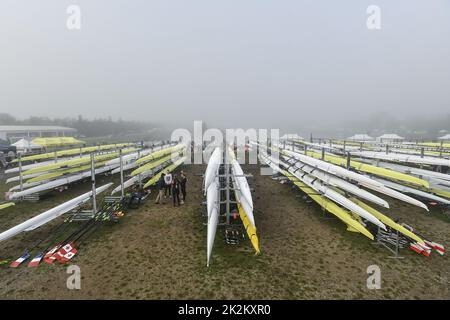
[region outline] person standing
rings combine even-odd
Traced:
[[[180,204],[180,196],[179,198],[180,190],[180,183],[176,175],[174,175],[172,179],[171,189],[172,193],[173,202],[174,206],[179,206]]]
[[[185,171],[181,171],[180,176],[180,188],[182,196],[182,199],[180,203],[183,204],[186,200],[186,190],[187,178],[184,172]]]
[[[155,204],[163,204],[165,203],[163,199],[164,199],[164,194],[166,186],[165,183],[165,177],[164,172],[159,179],[157,183],[158,191],[158,195],[155,201]]]
[[[164,197],[167,197],[167,193],[170,197],[171,196],[171,192],[172,178],[172,174],[169,172],[167,172],[164,177],[165,184],[165,188]]]

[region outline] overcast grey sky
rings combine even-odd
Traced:
[[[205,119],[210,125],[241,126],[278,126],[281,121],[291,124],[304,121],[317,123],[320,116],[328,120],[349,116],[354,118],[378,111],[385,111],[400,115],[407,113],[442,113],[450,110],[450,2],[446,0],[347,0],[343,1],[231,0],[122,0],[42,0],[38,1],[2,0],[0,4],[0,111],[20,117],[31,115],[58,117],[82,115],[88,117],[111,116],[115,118],[166,121]],[[81,8],[81,31],[70,31],[66,28],[67,6],[75,4]],[[381,8],[381,30],[367,30],[367,7],[373,3]]]

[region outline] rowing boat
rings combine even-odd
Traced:
[[[374,166],[353,160],[349,162],[350,167],[362,172],[371,174],[386,178],[405,182],[428,188],[430,187],[428,182],[422,179],[409,175],[399,172],[387,169]],[[323,160],[334,164],[338,166],[347,166],[347,158],[334,155],[325,154]],[[323,157],[320,153],[313,151],[308,151],[306,155],[319,159]]]
[[[299,153],[284,149],[281,153],[292,156],[298,160],[317,168],[321,170],[340,177],[356,181],[360,185],[364,187],[400,200],[422,208],[429,211],[427,206],[421,202],[413,198],[403,194],[395,190],[388,188],[381,183],[364,175],[350,171],[335,164],[342,164],[341,159],[337,158],[337,159],[326,155],[325,158],[328,161],[332,161],[335,163],[330,163],[322,160],[316,159],[316,153],[307,153],[312,156],[303,155]],[[421,181],[429,188],[429,185],[426,181],[419,179]],[[373,172],[371,167],[369,170]],[[382,169],[381,167],[376,169]]]
[[[386,225],[395,230],[398,231],[409,238],[413,240],[422,244],[425,244],[424,240],[412,232],[401,225],[397,223],[390,218],[373,208],[358,199],[357,199],[353,197],[349,199],[354,202],[358,205],[366,210],[376,217]]]
[[[141,174],[147,171],[151,170],[168,161],[172,158],[172,155],[169,154],[169,155],[163,157],[155,160],[144,165],[138,168],[131,172],[130,176],[135,176],[139,174]]]
[[[396,162],[410,163],[417,164],[422,164],[440,166],[450,166],[450,160],[441,158],[425,156],[413,155],[394,153],[389,153],[366,151],[351,151],[351,155],[367,158],[386,160]]]
[[[144,187],[148,187],[148,186],[152,185],[158,181],[161,175],[163,170],[167,171],[168,169],[171,171],[173,170],[169,164],[171,160],[169,155],[169,159],[166,162],[162,163],[150,170],[147,170],[138,175],[134,176],[127,180],[123,184],[123,189],[126,189],[147,178],[152,177],[146,184]],[[121,190],[121,186],[119,185],[110,193],[112,194],[116,193]],[[113,173],[118,170],[115,169],[111,172]],[[155,177],[154,173],[159,172]],[[179,159],[175,159],[175,163],[176,161]]]
[[[435,201],[443,204],[450,205],[450,201],[441,197],[434,195],[430,193],[426,192],[403,185],[382,179],[377,178],[377,180],[381,182],[391,189],[394,189],[403,193],[407,193],[415,195],[426,199]]]
[[[389,204],[384,200],[357,186],[346,181],[342,179],[331,175],[319,170],[316,170],[315,168],[297,161],[289,159],[284,159],[288,161],[287,162],[292,164],[299,169],[308,173],[309,174],[314,176],[329,185],[340,188],[344,190],[357,196],[377,204],[386,208],[389,208]]]
[[[260,158],[267,164],[276,172],[278,172],[285,176],[295,184],[298,188],[304,192],[313,200],[317,203],[325,210],[333,214],[334,215],[347,225],[347,230],[351,232],[358,232],[364,235],[370,239],[374,240],[373,234],[364,226],[357,220],[352,216],[351,212],[342,208],[337,205],[332,201],[324,197],[316,190],[308,186],[304,183],[288,172],[279,168],[276,164],[272,162],[266,157],[260,154]]]
[[[25,156],[20,159],[24,162],[27,161],[35,161],[40,160],[51,159],[59,157],[64,157],[68,156],[94,152],[107,150],[126,147],[132,145],[131,143],[121,143],[117,144],[112,144],[96,146],[69,149],[35,155]],[[20,160],[17,158],[12,161],[14,163]]]
[[[30,183],[39,182],[49,181],[58,177],[77,173],[88,170],[92,167],[89,163],[89,165],[85,165],[67,169],[57,170],[42,174],[27,180],[26,183]],[[96,162],[94,163],[94,167],[100,167],[105,165],[105,164],[104,160],[103,162]]]
[[[250,189],[248,182],[240,165],[237,160],[235,155],[232,149],[228,147],[229,160],[231,167],[231,171],[234,179],[236,183],[236,187],[238,188],[240,193],[253,210],[253,202]],[[253,217],[249,217],[250,221],[252,221],[252,225],[255,226],[254,222]]]
[[[320,181],[304,172],[303,171],[301,175],[298,171],[302,170],[295,170],[292,166],[286,165],[281,166],[287,167],[287,171],[293,175],[305,184],[319,192],[326,197],[349,210],[383,229],[386,229],[385,225],[375,217],[371,214],[362,208],[356,205],[352,202]]]
[[[22,197],[46,191],[81,180],[87,178],[91,176],[91,170],[77,174],[69,176],[55,180],[44,183],[21,191],[13,192],[9,193],[7,197],[10,200],[20,199]],[[95,170],[95,175],[100,174],[111,171],[113,169],[118,165],[113,165],[111,166],[106,166],[96,169]]]
[[[91,162],[91,156],[87,156],[85,157],[79,158],[55,163],[27,170],[22,173],[24,174],[29,174],[65,168],[80,166]],[[101,162],[118,156],[120,152],[114,152],[106,154],[98,155],[94,156],[94,162]],[[122,154],[126,154],[132,152],[136,150],[135,148],[131,148],[122,150]]]
[[[151,178],[143,187],[144,188],[146,188],[157,183],[157,182],[160,178],[163,172],[164,173],[168,173],[173,171],[179,166],[183,164],[186,159],[186,157],[182,157],[174,162],[174,163],[170,165],[165,168],[160,172],[156,175]]]
[[[316,159],[312,157],[304,155],[288,150],[282,150],[282,153],[292,157],[302,162],[334,175],[345,178],[353,180],[359,183],[364,183],[376,187],[380,187],[384,185],[368,177],[355,172],[350,171],[337,165],[321,160]]]
[[[220,201],[219,182],[217,175],[209,185],[207,191],[207,203],[211,203],[208,214],[207,233],[207,265],[209,268],[210,261],[216,233],[219,217],[219,210],[220,206],[219,203]]]
[[[422,178],[426,177],[443,180],[446,181],[450,181],[450,174],[447,174],[434,171],[397,164],[378,161],[379,160],[372,160],[373,165],[398,171],[405,173],[414,175],[418,176]]]
[[[180,144],[166,148],[150,153],[150,154],[140,158],[135,161],[136,165],[139,165],[143,163],[155,160],[161,157],[175,153],[180,152],[186,148],[185,144],[180,143]]]
[[[91,199],[92,195],[92,190],[77,197],[40,214],[20,224],[5,231],[0,234],[0,241],[3,241],[12,237],[23,231],[29,231],[34,229],[52,220],[65,213],[70,211],[87,202]],[[113,183],[109,183],[96,189],[96,194],[100,194],[109,188]]]
[[[0,210],[5,209],[9,207],[13,206],[16,204],[13,202],[10,202],[6,203],[0,204]]]
[[[215,178],[217,176],[220,165],[222,162],[222,152],[221,148],[217,147],[216,147],[213,152],[208,162],[208,163],[204,176],[204,188],[205,192],[206,192],[209,186]]]
[[[35,177],[39,176],[43,174],[50,173],[48,172],[45,172],[41,173],[36,173],[28,175],[25,175],[21,177],[19,174],[19,176],[15,176],[7,179],[5,183],[7,184],[13,182],[19,182],[21,179],[22,177],[22,181],[26,181]]]

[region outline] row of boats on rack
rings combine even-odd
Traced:
[[[450,201],[450,174],[438,171],[448,170],[450,163],[449,159],[423,155],[419,156],[407,154],[381,153],[370,151],[362,151],[360,145],[351,147],[342,145],[314,143],[298,140],[291,140],[269,144],[253,141],[249,143],[254,151],[258,149],[259,160],[262,164],[270,167],[274,173],[291,182],[325,210],[331,213],[347,225],[347,230],[360,233],[372,240],[385,241],[392,245],[407,245],[415,252],[429,257],[432,249],[442,255],[446,251],[442,245],[432,241],[409,226],[395,221],[379,210],[376,206],[386,209],[390,208],[387,198],[393,198],[418,207],[428,212],[430,206],[442,209],[443,212],[448,212]]]
[[[142,191],[156,183],[163,172],[171,172],[184,163],[185,157],[186,145],[176,142],[163,143],[159,142],[148,146],[144,146],[136,144],[116,144],[65,150],[57,152],[22,157],[20,161],[16,160],[17,166],[6,170],[5,174],[14,175],[7,179],[7,183],[19,182],[19,184],[11,188],[7,194],[9,201],[0,205],[0,209],[7,209],[28,196],[35,195],[37,200],[41,195],[52,192],[62,187],[67,188],[78,182],[91,180],[93,186],[92,191],[85,193],[37,215],[11,228],[0,233],[0,242],[11,238],[22,232],[30,232],[44,225],[65,214],[68,217],[55,228],[50,231],[46,238],[39,241],[39,245],[32,248],[28,248],[22,256],[10,265],[15,268],[31,257],[31,251],[41,248],[37,255],[30,263],[30,267],[37,266],[41,260],[50,263],[57,261],[65,263],[76,254],[75,242],[83,238],[102,222],[109,221],[116,221],[123,216],[125,201],[124,193],[126,189],[136,186]],[[111,189],[114,183],[108,183],[99,187],[95,187],[95,176],[100,175],[113,175],[120,174],[121,178],[120,184],[112,190],[110,196],[104,196],[98,207],[95,203],[97,196]],[[62,234],[67,233],[72,222],[81,220],[86,221],[53,246],[48,246]],[[86,210],[80,209],[92,202],[92,207],[86,215]],[[122,191],[121,195],[117,198],[112,196]]]
[[[408,247],[420,255],[429,256],[433,250],[442,255],[446,252],[444,246],[430,239],[407,224],[396,221],[383,212],[390,209],[389,199],[395,199],[420,208],[425,212],[437,208],[447,213],[450,205],[450,160],[446,156],[446,150],[440,150],[439,155],[427,155],[422,148],[420,155],[411,153],[412,147],[404,154],[402,148],[386,148],[386,153],[375,149],[366,150],[364,144],[348,145],[336,142],[327,144],[292,139],[287,141],[267,143],[248,141],[247,150],[257,151],[260,164],[271,168],[277,180],[288,181],[321,207],[341,220],[347,227],[347,231],[359,233],[370,239],[399,247]],[[6,170],[8,184],[16,183],[7,194],[8,202],[0,204],[0,210],[6,210],[17,202],[32,196],[37,196],[70,186],[81,181],[92,180],[92,190],[29,219],[0,233],[0,242],[11,238],[22,232],[30,232],[65,214],[70,213],[49,235],[11,264],[15,268],[31,257],[31,250],[40,250],[29,265],[37,266],[41,260],[51,263],[57,261],[64,263],[71,259],[77,252],[76,244],[104,221],[116,221],[123,215],[125,190],[136,185],[142,190],[156,184],[163,172],[172,172],[185,162],[187,145],[177,142],[161,143],[148,146],[133,144],[116,144],[72,149],[23,157],[15,162],[15,167]],[[232,146],[206,147],[204,154],[211,154],[204,174],[203,187],[206,198],[207,234],[207,265],[210,265],[217,227],[221,225],[230,226],[230,215],[239,216],[252,246],[258,255],[260,250],[254,213],[255,209],[250,185]],[[85,223],[54,243],[70,223],[79,219],[84,214],[80,208],[112,188],[113,182],[95,188],[95,176],[120,174],[120,184],[111,190],[111,196],[105,196],[98,209],[94,201]],[[119,197],[112,196],[119,193]]]
[[[252,151],[257,152],[260,164],[271,168],[276,179],[284,182],[288,181],[325,210],[340,219],[347,227],[347,231],[359,233],[370,239],[381,243],[397,253],[399,249],[406,247],[423,256],[429,256],[433,250],[442,256],[445,252],[444,246],[431,240],[407,224],[394,220],[380,210],[390,210],[389,197],[423,209],[425,213],[430,211],[429,207],[438,208],[448,214],[450,206],[450,175],[447,171],[450,167],[450,160],[446,158],[446,150],[426,156],[422,149],[420,155],[412,154],[413,148],[409,148],[407,154],[395,153],[400,149],[392,147],[390,153],[374,152],[373,144],[370,151],[364,151],[361,144],[315,143],[292,139],[268,143],[250,141],[247,147]],[[234,199],[231,203],[236,205],[248,236],[256,252],[260,253],[251,192],[246,177],[236,159],[233,149],[216,147],[211,155],[204,176],[204,190],[206,195],[207,217],[207,266],[210,262],[217,226],[223,222],[228,212],[224,208],[226,187],[229,185],[234,192]]]
[[[186,147],[180,144],[170,143],[145,148],[130,144],[116,144],[65,150],[54,153],[49,153],[24,157],[18,166],[6,170],[4,174],[14,174],[16,175],[7,179],[5,183],[19,183],[9,189],[6,198],[11,201],[18,200],[31,195],[39,195],[89,178],[93,175],[114,174],[124,171],[135,169],[131,174],[133,178],[125,182],[127,188],[132,186],[135,181],[145,179],[152,176],[154,172],[159,170],[171,163],[180,163],[179,159],[173,159],[172,154],[177,151],[183,152]],[[28,161],[33,163],[22,165]],[[53,160],[47,160],[52,156]]]
[[[225,148],[219,147],[214,148],[205,171],[203,189],[206,195],[207,219],[207,266],[211,265],[210,264],[215,237],[220,218],[230,214],[230,207],[227,208],[226,203],[228,201],[228,205],[232,204],[234,208],[238,213],[248,237],[255,250],[256,254],[260,254],[258,235],[257,237],[255,219],[253,213],[253,203],[251,190],[246,177],[240,165],[232,148],[229,146]],[[231,196],[225,192],[231,192]]]

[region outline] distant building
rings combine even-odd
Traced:
[[[347,140],[351,141],[362,142],[372,141],[376,140],[372,137],[366,134],[356,134],[352,136],[347,138]]]
[[[444,141],[450,141],[450,134],[448,134],[443,136],[442,136],[438,138],[439,140]]]
[[[299,140],[303,140],[305,139],[297,134],[284,134],[281,138],[280,136],[280,140],[290,140],[294,139]]]
[[[43,137],[74,136],[78,130],[72,128],[57,126],[0,126],[0,139],[8,141],[13,142],[17,141],[23,138],[27,138],[28,139],[38,137]]]
[[[406,139],[396,134],[384,134],[378,137],[377,136],[377,141],[381,142],[382,143],[397,143],[402,142]]]

